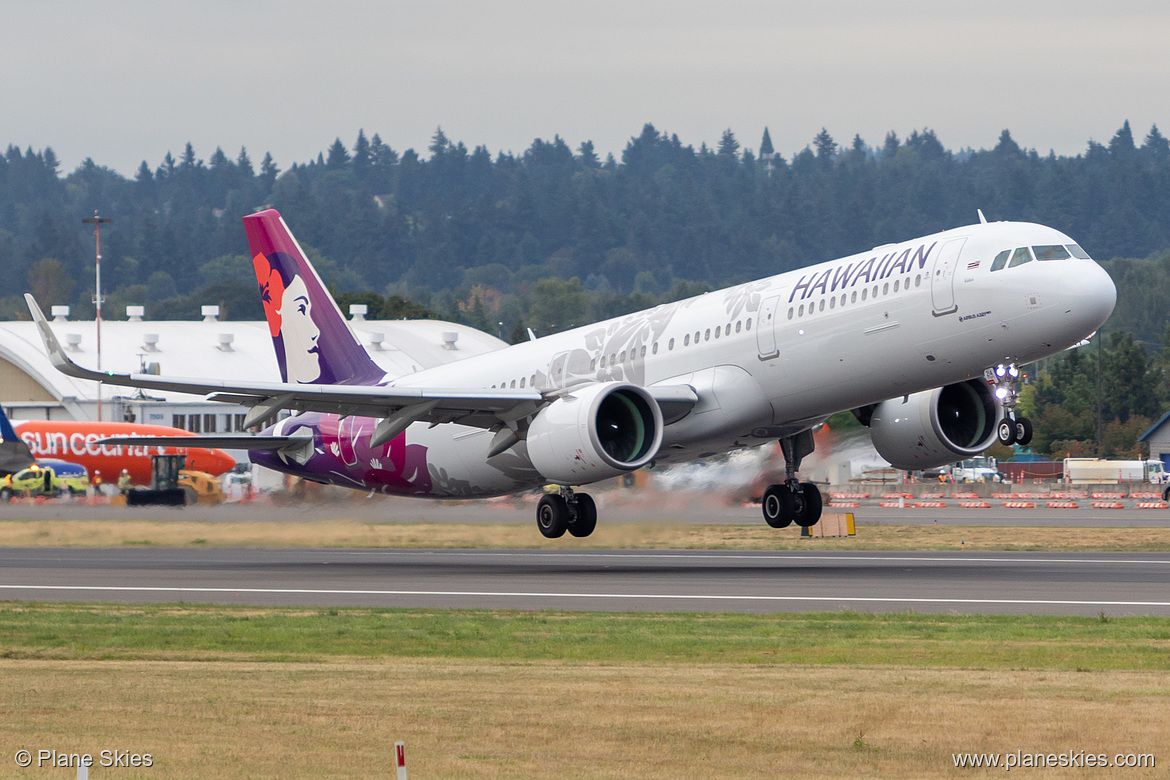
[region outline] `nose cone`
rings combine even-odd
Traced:
[[[1106,271],[1093,261],[1085,261],[1063,275],[1059,284],[1060,300],[1066,312],[1083,330],[1082,337],[1087,336],[1100,328],[1112,313],[1116,302],[1116,288],[1111,278]]]

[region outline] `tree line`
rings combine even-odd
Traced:
[[[1070,234],[1109,269],[1119,286],[1119,308],[1106,329],[1120,328],[1156,358],[1170,313],[1170,144],[1155,126],[1138,142],[1127,121],[1106,144],[1090,141],[1079,156],[1058,156],[1021,148],[1005,129],[990,149],[950,151],[928,128],[900,139],[893,131],[875,146],[858,137],[841,145],[824,129],[789,160],[775,153],[766,129],[757,150],[746,148],[729,129],[716,144],[693,146],[647,123],[619,154],[601,157],[587,140],[573,149],[563,139],[537,140],[519,154],[468,148],[437,130],[425,152],[399,151],[361,131],[351,147],[337,140],[313,160],[281,169],[269,153],[256,165],[245,148],[232,158],[218,148],[205,162],[188,143],[178,158],[169,153],[154,168],[144,161],[129,179],[89,159],[65,175],[52,149],[8,149],[0,159],[0,265],[46,304],[70,303],[78,316],[92,316],[93,237],[80,220],[96,211],[115,220],[102,232],[104,304],[117,317],[123,304],[146,304],[148,318],[195,318],[200,304],[219,303],[230,318],[260,318],[241,217],[267,205],[278,208],[341,301],[371,303],[371,316],[432,316],[461,321],[508,338],[522,338],[529,326],[541,334],[974,221],[979,208],[991,219],[1039,221]],[[17,294],[0,299],[0,317],[27,316]]]

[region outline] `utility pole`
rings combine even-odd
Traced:
[[[102,302],[100,264],[101,260],[100,241],[100,229],[102,224],[112,223],[113,218],[100,218],[96,209],[92,218],[83,218],[82,223],[94,225],[96,274],[95,286],[96,326],[97,361],[97,370],[101,371],[101,312]],[[97,421],[102,422],[102,388],[99,382],[97,400]]]
[[[1096,454],[1098,458],[1102,457],[1103,448],[1102,425],[1102,364],[1101,360],[1102,340],[1103,337],[1099,330],[1097,337],[1097,427]]]

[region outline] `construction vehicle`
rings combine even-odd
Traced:
[[[186,455],[152,455],[151,460],[151,483],[149,488],[132,488],[123,493],[125,505],[134,506],[160,505],[167,506],[185,506],[199,503],[212,504],[222,503],[226,497],[216,478],[206,472],[186,470]]]

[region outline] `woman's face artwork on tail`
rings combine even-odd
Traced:
[[[312,318],[310,301],[305,283],[298,274],[285,289],[278,313],[281,317],[287,375],[290,382],[309,383],[318,379],[320,375],[318,340],[321,333]]]
[[[312,306],[306,285],[300,275],[294,275],[286,282],[281,270],[260,254],[253,259],[261,289],[262,300],[271,335],[274,339],[279,337],[282,345],[283,367],[287,382],[308,383],[316,381],[321,375],[318,342],[320,331],[312,317]]]

